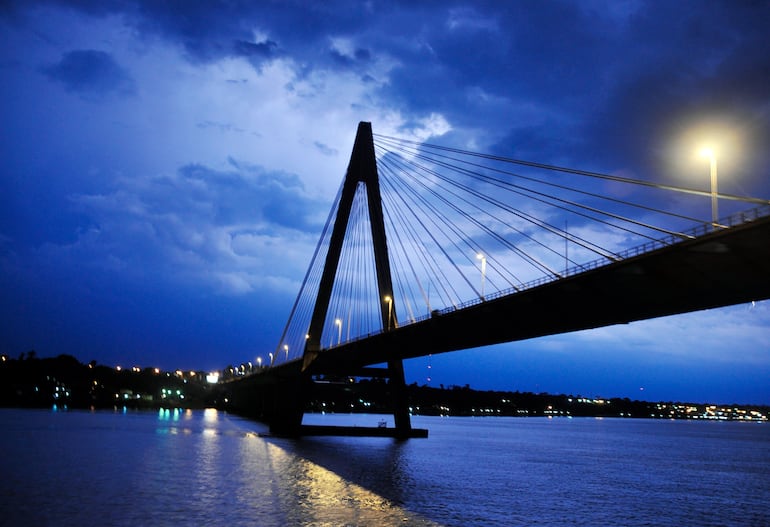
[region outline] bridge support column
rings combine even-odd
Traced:
[[[307,384],[310,380],[301,374],[297,379],[289,380],[276,384],[272,391],[269,402],[271,407],[266,420],[271,434],[284,437],[298,437],[301,433],[302,422],[307,398]]]
[[[321,333],[325,322],[352,204],[360,182],[365,186],[371,231],[378,293],[378,299],[383,331],[389,332],[398,326],[382,208],[382,204],[371,123],[360,122],[358,128],[342,191],[316,300],[310,324],[303,357],[303,371],[312,371],[312,365],[321,350]],[[401,359],[388,360],[388,374],[395,428],[395,437],[406,438],[415,436],[412,430],[408,405],[403,365]]]
[[[388,362],[389,381],[389,385],[393,399],[392,406],[396,431],[396,437],[400,439],[405,439],[412,437],[411,430],[411,422],[406,391],[406,385],[402,360],[393,360]]]

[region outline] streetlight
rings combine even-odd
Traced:
[[[257,363],[259,368],[261,369],[262,363],[262,357],[260,356],[256,358]]]
[[[274,355],[271,351],[271,353],[269,353],[270,362],[270,366],[273,366],[274,360]]]
[[[384,299],[388,304],[388,311],[387,328],[388,332],[391,328],[392,310],[392,298],[389,296],[385,296]]]
[[[334,320],[335,324],[338,328],[338,340],[337,345],[339,346],[341,342],[342,320],[338,318]]]
[[[717,167],[716,154],[712,148],[704,148],[700,150],[700,155],[709,159],[710,163],[711,196],[712,222],[712,227],[716,228],[718,224],[717,222],[718,218],[717,191]]]
[[[286,354],[286,359],[288,362],[288,358],[289,348],[288,344],[284,344],[284,346],[283,347]]]
[[[477,259],[481,260],[481,299],[484,300],[485,272],[486,274],[486,257],[482,253],[478,253],[476,256]]]

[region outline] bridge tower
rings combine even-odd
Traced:
[[[360,122],[358,128],[342,191],[335,221],[306,341],[303,359],[303,371],[308,370],[321,349],[321,335],[326,319],[345,234],[354,198],[361,183],[366,191],[373,244],[380,313],[384,332],[393,329],[397,320],[382,208],[382,202],[371,126],[370,122]],[[397,437],[410,437],[411,425],[405,390],[405,380],[402,360],[394,358],[387,363],[387,374],[392,395],[394,421]]]

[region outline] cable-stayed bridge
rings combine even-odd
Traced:
[[[347,430],[341,432],[409,437],[425,434],[411,428],[404,388],[403,359],[604,326],[770,298],[770,201],[673,185],[512,159],[373,134],[370,123],[360,123],[348,169],[277,347],[255,373],[224,383],[231,402],[238,410],[267,421],[276,434],[334,433],[301,425],[309,385],[320,378],[373,377],[388,379],[396,428]],[[702,219],[711,210],[711,222]]]

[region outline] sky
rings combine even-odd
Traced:
[[[708,189],[707,166],[693,154],[698,144],[712,140],[719,147],[720,191],[770,199],[770,33],[770,3],[746,1],[403,1],[334,2],[5,0],[0,7],[0,351],[13,357],[32,349],[40,356],[73,355],[84,362],[207,370],[252,360],[274,350],[347,166],[358,121],[370,121],[376,133],[530,160]],[[743,305],[407,361],[407,382],[437,385],[648,399],[770,404],[770,302]]]

